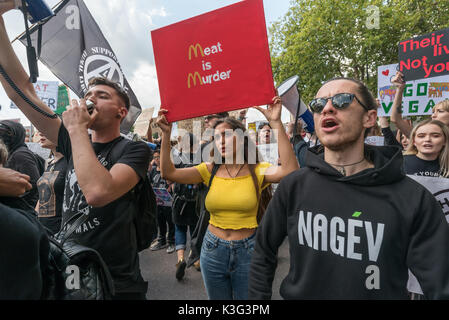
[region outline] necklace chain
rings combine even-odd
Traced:
[[[345,167],[357,165],[356,164],[362,163],[365,159],[366,158],[361,158],[363,159],[359,161],[351,164],[342,165],[338,164],[334,164],[330,163],[329,164],[333,166],[338,167],[340,167],[336,169],[344,176],[346,176],[346,172]]]
[[[228,169],[226,165],[224,165],[225,168],[227,172],[231,178],[236,178],[239,173],[243,167],[244,165],[245,164],[241,165],[239,169],[235,175],[233,177],[231,174]]]

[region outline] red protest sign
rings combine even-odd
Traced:
[[[410,39],[399,42],[399,69],[404,75],[406,81],[410,81],[420,79],[425,79],[449,74],[449,28],[430,33]]]
[[[219,112],[234,110],[271,103],[275,93],[264,13],[262,0],[246,0],[151,32],[162,107],[168,110],[167,119],[172,122]]]

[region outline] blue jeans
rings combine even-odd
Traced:
[[[181,250],[186,250],[187,238],[187,228],[189,228],[190,235],[191,237],[195,228],[195,225],[189,225],[191,226],[183,225],[176,225],[175,223],[175,247],[176,251]]]
[[[209,300],[244,300],[248,299],[248,279],[251,257],[254,250],[255,238],[255,234],[246,239],[229,241],[223,240],[219,238],[207,230],[203,240],[200,259],[202,275]]]

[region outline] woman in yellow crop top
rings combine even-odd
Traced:
[[[212,300],[242,300],[247,299],[248,289],[248,275],[251,257],[254,247],[254,238],[259,219],[258,214],[259,205],[263,207],[262,191],[272,183],[278,183],[283,177],[299,168],[296,158],[280,119],[282,106],[280,97],[275,97],[272,104],[266,109],[255,107],[264,114],[273,129],[278,131],[278,146],[281,165],[274,167],[267,163],[259,162],[255,146],[246,134],[241,140],[238,133],[244,132],[245,128],[241,122],[231,118],[217,121],[214,127],[215,132],[214,141],[214,163],[202,163],[198,166],[180,169],[175,167],[170,158],[170,145],[171,125],[165,118],[166,110],[161,108],[157,122],[162,131],[161,160],[161,172],[164,179],[184,184],[194,184],[203,183],[208,186],[215,163],[222,163],[218,168],[206,198],[205,206],[210,213],[209,229],[204,236],[200,259],[202,274],[208,297]],[[229,134],[230,130],[234,135]]]

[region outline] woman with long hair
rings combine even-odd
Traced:
[[[437,176],[449,178],[449,128],[442,121],[430,119],[417,124],[412,130],[410,138],[410,142],[404,156],[404,167],[407,174],[412,174],[426,176]]]
[[[206,198],[205,205],[210,214],[209,226],[203,240],[200,258],[203,279],[209,299],[214,300],[238,300],[247,299],[248,291],[248,277],[251,255],[254,250],[255,233],[264,210],[269,200],[269,192],[262,192],[272,183],[278,183],[283,177],[299,168],[291,146],[280,119],[282,106],[280,97],[275,97],[272,104],[266,109],[255,107],[264,114],[273,130],[278,130],[278,142],[280,158],[282,165],[274,167],[267,163],[259,162],[255,146],[247,134],[239,135],[245,132],[245,127],[238,121],[229,117],[214,124],[214,163],[202,163],[195,167],[176,169],[170,158],[170,149],[169,140],[171,132],[171,125],[167,121],[165,117],[166,110],[160,110],[157,122],[162,131],[161,160],[161,171],[164,178],[173,181],[184,184],[192,184],[203,183],[208,186],[214,168],[216,172]]]

